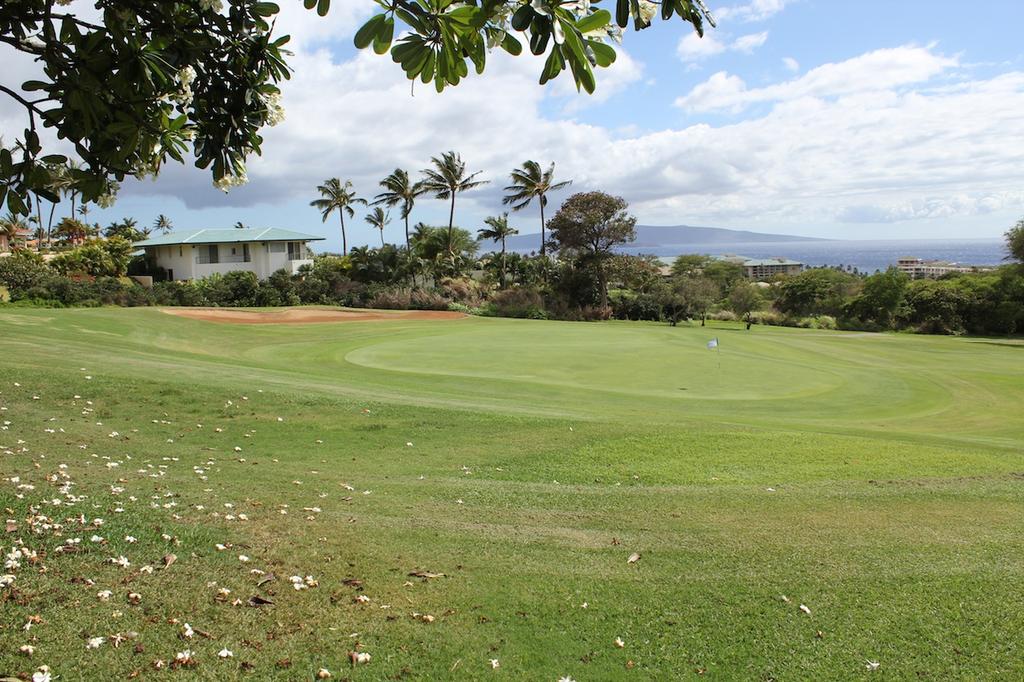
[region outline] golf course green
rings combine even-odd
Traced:
[[[236,324],[189,319],[154,309],[6,309],[0,313],[0,498],[7,522],[0,545],[8,562],[0,595],[0,676],[28,676],[44,664],[58,680],[185,679],[312,680],[322,668],[336,679],[590,680],[1001,679],[1024,679],[1024,343],[1018,340],[851,333],[728,324],[580,323],[478,318],[435,320],[408,318],[302,324]]]

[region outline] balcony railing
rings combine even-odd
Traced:
[[[241,254],[235,255],[224,255],[212,260],[208,255],[202,255],[196,256],[195,261],[196,264],[208,264],[231,263],[236,263],[251,262],[251,257]]]

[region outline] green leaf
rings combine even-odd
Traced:
[[[330,5],[330,0],[318,0],[317,5],[317,12],[319,16],[324,17],[328,14],[329,9]]]
[[[385,21],[386,17],[384,14],[376,14],[361,27],[356,33],[354,39],[355,48],[364,49],[372,43],[381,27]]]
[[[44,82],[35,80],[30,80],[23,83],[21,87],[23,91],[35,91],[44,90],[50,85]]]
[[[505,51],[514,56],[519,56],[522,52],[522,45],[520,41],[511,34],[506,34],[502,41],[501,46]]]
[[[512,15],[511,22],[513,29],[520,31],[525,31],[529,26],[533,18],[535,13],[529,3],[527,3],[520,6],[518,10]]]
[[[63,155],[57,154],[48,155],[44,156],[39,160],[46,164],[63,164],[67,162],[67,157]]]
[[[280,12],[280,8],[276,3],[270,2],[257,2],[253,7],[254,13],[259,16],[266,17],[272,16]]]
[[[381,55],[387,53],[390,48],[393,39],[395,23],[393,17],[387,17],[378,30],[376,36],[373,41],[373,49],[376,54]]]
[[[582,19],[576,23],[577,30],[581,33],[586,33],[605,27],[611,20],[611,14],[606,10],[601,9]]]
[[[317,0],[304,0],[304,5],[306,9],[313,9],[317,4]]]
[[[631,0],[617,0],[616,11],[616,23],[621,28],[625,28],[628,23],[630,12],[629,4]]]
[[[601,67],[607,67],[613,63],[616,59],[617,55],[614,48],[604,43],[594,40],[588,40],[587,45],[592,51],[597,65]]]

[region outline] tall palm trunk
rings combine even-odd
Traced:
[[[339,210],[339,215],[341,226],[341,231],[343,242],[343,256],[348,254],[347,244],[347,240],[344,221],[344,217],[343,210]]]
[[[57,204],[55,202],[51,202],[51,207],[48,220],[46,231],[46,239],[48,247],[52,242],[52,223],[55,210]]]
[[[506,268],[506,239],[503,235],[501,241],[502,245],[501,258],[502,265],[501,288],[504,289],[506,288],[507,273]]]
[[[383,228],[380,228],[380,235],[382,247],[382,249],[385,245],[383,233]]]
[[[407,212],[404,218],[405,232],[405,239],[407,250],[407,252],[411,254],[411,250],[409,230],[409,216]]]
[[[540,208],[542,231],[541,233],[542,237],[540,255],[544,256],[546,252],[546,224],[544,216],[544,197],[543,193],[540,197]]]
[[[448,231],[448,246],[449,254],[454,258],[454,252],[452,242],[453,224],[454,220],[455,198],[455,193],[453,190],[451,197],[450,215]]]

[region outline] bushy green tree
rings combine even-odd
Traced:
[[[861,293],[850,301],[846,307],[847,314],[863,322],[869,322],[886,329],[891,328],[901,313],[906,301],[906,291],[910,280],[909,276],[894,267],[891,267],[884,272],[877,273],[866,278]]]
[[[133,247],[131,242],[121,237],[114,236],[108,239],[94,239],[78,247],[60,253],[49,263],[57,272],[67,275],[87,275],[95,277],[123,277],[127,273],[128,265],[132,258]]]
[[[549,224],[551,239],[563,257],[573,258],[594,269],[599,283],[599,298],[601,307],[606,309],[608,302],[608,281],[606,263],[613,254],[612,249],[635,239],[636,218],[626,212],[628,205],[624,199],[601,192],[586,192],[573,195],[566,200]]]
[[[734,286],[728,297],[727,301],[730,309],[746,323],[746,329],[750,329],[752,322],[752,314],[764,307],[764,300],[757,285],[750,282],[743,282]]]
[[[785,278],[779,286],[779,292],[774,305],[782,313],[797,317],[813,315],[828,315],[836,317],[842,314],[846,303],[859,291],[860,279],[854,275],[830,268],[818,268],[805,271],[797,275]]]
[[[1007,243],[1007,248],[1011,257],[1021,264],[1024,264],[1024,219],[1020,219],[1014,227],[1007,231],[1005,235]]]
[[[684,254],[679,256],[673,261],[672,268],[672,277],[680,277],[698,275],[703,274],[704,268],[713,261],[709,256],[697,254]]]
[[[921,332],[942,334],[958,334],[964,331],[963,314],[970,302],[970,298],[965,290],[954,280],[919,279],[910,283],[907,289],[907,297],[908,309],[906,315],[907,322],[917,327]]]

